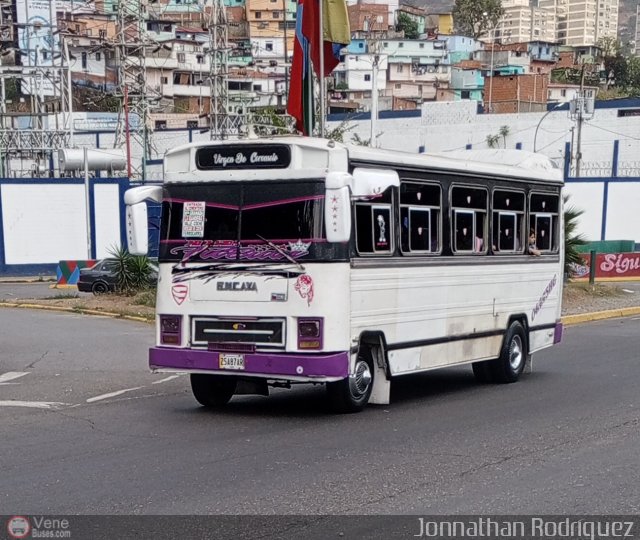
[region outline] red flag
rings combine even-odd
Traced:
[[[311,76],[308,64],[309,60],[309,46],[307,40],[301,31],[304,18],[303,0],[298,0],[296,24],[296,32],[294,42],[294,49],[290,77],[289,95],[287,101],[287,112],[296,119],[296,129],[306,135],[312,134],[312,106]]]
[[[340,51],[342,47],[350,43],[348,14],[344,0],[307,0],[302,26],[302,32],[309,42],[310,55],[316,76],[320,77],[320,56],[321,46],[324,50],[324,71],[323,76],[328,76],[340,62]],[[323,18],[323,40],[320,39],[320,7],[324,5]]]

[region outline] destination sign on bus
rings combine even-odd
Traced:
[[[196,153],[196,162],[198,169],[205,170],[260,169],[276,169],[289,167],[291,160],[290,148],[286,145],[276,144],[262,144],[250,147],[243,145],[210,146],[198,149]]]

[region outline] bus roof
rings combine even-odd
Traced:
[[[359,146],[348,146],[349,155],[351,159],[367,161],[392,162],[409,166],[416,166],[455,172],[474,172],[482,174],[495,175],[558,182],[563,182],[562,172],[551,159],[543,155],[521,150],[503,149],[469,150],[435,153],[414,154],[400,151],[390,151]]]
[[[273,178],[273,169],[245,167],[210,170],[198,170],[195,157],[197,149],[231,145],[235,147],[266,145],[289,145],[292,149],[291,166],[277,169],[280,178],[298,178],[300,169],[308,169],[309,174],[316,177],[323,176],[327,171],[346,166],[345,157],[352,161],[381,166],[393,165],[430,170],[508,177],[562,183],[563,173],[548,157],[522,150],[489,149],[485,150],[469,150],[428,154],[419,154],[344,144],[320,138],[293,136],[253,139],[197,142],[184,145],[168,151],[165,156],[165,175],[167,181],[194,180],[204,181],[209,180],[260,179]]]

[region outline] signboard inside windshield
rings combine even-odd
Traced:
[[[201,238],[204,236],[205,224],[205,202],[195,201],[185,201],[183,204],[182,231],[182,237],[187,238]]]
[[[277,169],[289,167],[291,160],[290,148],[286,145],[276,144],[262,144],[254,146],[236,145],[212,146],[198,149],[196,153],[196,165],[199,170],[230,170],[253,169]]]

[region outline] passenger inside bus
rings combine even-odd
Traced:
[[[538,249],[536,245],[536,234],[535,232],[532,228],[530,231],[528,247],[528,252],[530,255],[539,256],[541,255],[541,253]]]

